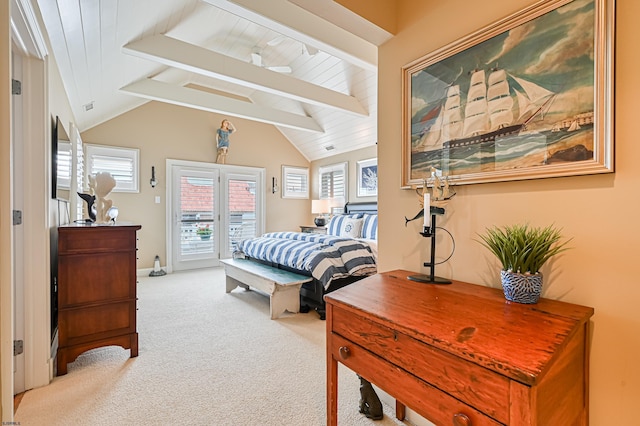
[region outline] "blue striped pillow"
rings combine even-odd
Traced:
[[[363,225],[361,233],[362,233],[362,238],[366,239],[377,240],[378,230],[378,216],[376,215],[364,214],[363,219]]]

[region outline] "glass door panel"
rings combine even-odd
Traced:
[[[225,221],[227,229],[227,243],[222,257],[230,257],[236,249],[239,241],[246,238],[257,236],[257,177],[253,175],[228,174],[224,180],[225,184],[226,204],[226,214]]]
[[[219,255],[219,218],[218,170],[204,170],[174,166],[174,192],[173,253],[174,269],[180,270],[214,266],[218,265]]]

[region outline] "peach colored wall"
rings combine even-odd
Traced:
[[[454,235],[456,246],[452,259],[435,270],[441,275],[489,286],[499,286],[498,264],[474,238],[488,226],[527,221],[535,225],[554,223],[564,229],[564,234],[573,238],[572,249],[545,267],[545,297],[595,307],[595,314],[592,320],[591,376],[590,380],[591,426],[638,424],[635,405],[640,399],[640,308],[640,285],[634,266],[640,251],[640,223],[637,219],[640,208],[640,177],[636,101],[640,95],[636,80],[640,67],[637,22],[640,17],[640,2],[633,0],[617,0],[616,100],[615,145],[616,173],[611,174],[460,186],[441,224]],[[398,268],[419,271],[428,254],[426,241],[418,235],[418,223],[404,227],[403,216],[415,214],[419,208],[418,200],[412,191],[400,189],[401,175],[401,67],[409,62],[533,3],[529,0],[491,0],[479,2],[460,0],[439,1],[401,0],[398,4],[398,35],[379,48],[379,137],[378,148],[379,184],[379,255],[381,271]],[[439,240],[438,253],[444,257],[452,246],[443,235]]]
[[[390,33],[394,34],[397,29],[397,8],[395,0],[375,0],[375,7],[372,7],[372,3],[371,0],[334,0],[338,3],[377,25]]]
[[[166,159],[173,159],[210,162],[215,162],[215,131],[224,117],[217,114],[156,102],[151,102],[86,131],[81,134],[84,143],[140,148],[140,193],[133,194],[121,193],[111,193],[111,198],[120,211],[118,220],[135,222],[143,225],[139,235],[139,268],[151,268],[156,254],[160,254],[165,265]],[[309,163],[274,126],[230,117],[238,132],[232,135],[227,164],[265,168],[266,231],[297,230],[298,225],[307,223],[310,209],[310,200],[283,199],[280,192],[271,194],[271,179],[274,175],[280,184],[282,165],[309,167]],[[154,189],[149,185],[151,166],[155,166],[158,184]],[[156,205],[153,199],[157,196],[161,196],[161,203]]]

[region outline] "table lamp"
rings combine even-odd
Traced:
[[[315,226],[322,227],[326,225],[326,220],[324,215],[329,212],[330,208],[329,203],[330,200],[326,199],[320,200],[312,200],[312,213],[319,215],[314,219]]]

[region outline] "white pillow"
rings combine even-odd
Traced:
[[[353,238],[360,238],[361,234],[362,227],[363,221],[362,219],[350,218],[348,217],[343,219],[339,232],[339,236]]]

